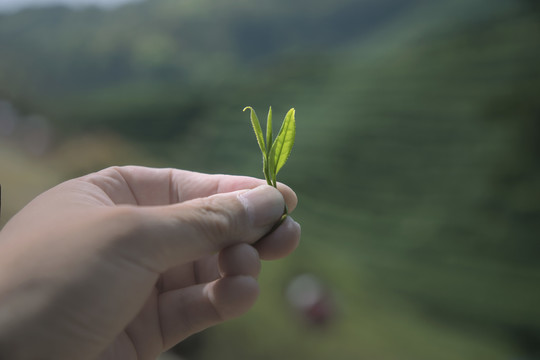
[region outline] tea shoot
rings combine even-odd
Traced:
[[[277,188],[277,175],[289,157],[294,143],[296,131],[295,118],[295,109],[291,108],[286,115],[278,133],[274,140],[273,136],[272,113],[272,108],[270,107],[268,112],[266,126],[266,136],[264,136],[259,119],[255,111],[251,106],[246,106],[243,111],[250,110],[250,118],[263,159],[263,174],[268,184]],[[278,224],[274,228],[278,226],[284,221],[288,214],[287,208],[285,206],[284,214]]]

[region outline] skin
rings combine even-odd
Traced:
[[[245,313],[255,303],[259,290],[257,279],[261,266],[260,260],[279,259],[291,253],[299,243],[300,226],[290,217],[273,232],[267,233],[281,217],[285,203],[291,212],[298,202],[291,188],[281,184],[276,189],[255,178],[223,175],[209,175],[173,169],[155,169],[139,167],[114,167],[63,183],[40,195],[9,221],[0,233],[0,359],[154,359],[161,353],[194,333]]]

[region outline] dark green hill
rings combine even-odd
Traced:
[[[61,7],[22,11],[14,15],[0,17],[0,74],[0,90],[5,96],[33,109],[44,113],[60,125],[60,131],[74,131],[105,126],[126,131],[125,118],[129,118],[132,124],[126,135],[156,136],[160,138],[183,129],[184,125],[173,125],[202,116],[199,109],[184,110],[185,98],[200,97],[198,107],[213,107],[212,100],[204,98],[206,87],[232,80],[246,72],[245,68],[261,71],[281,57],[307,53],[322,54],[367,36],[369,32],[389,22],[401,11],[417,2],[412,0],[357,1],[345,0],[322,2],[315,6],[309,1],[280,1],[258,6],[239,0],[218,4],[207,1],[195,2],[155,0],[123,7],[111,12],[89,9],[76,11]],[[143,118],[156,113],[165,122],[148,129]],[[80,108],[100,109],[81,114]]]

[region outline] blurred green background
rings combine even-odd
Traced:
[[[186,359],[449,359],[540,360],[540,2],[533,0],[276,0],[272,1],[147,0],[107,10],[91,7],[74,9],[56,6],[0,14],[0,180],[3,192],[1,225],[36,194],[65,179],[113,165],[130,164],[173,167],[209,172],[262,176],[260,154],[244,106],[253,105],[263,119],[270,104],[278,122],[290,107],[296,107],[297,139],[290,160],[280,174],[281,180],[295,189],[301,202],[293,217],[303,225],[302,244],[290,258],[263,265],[261,297],[251,313],[193,337],[177,349]],[[300,287],[300,298],[308,308],[296,309],[287,296],[290,283],[300,274],[309,274],[322,288]]]

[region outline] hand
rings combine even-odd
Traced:
[[[243,314],[252,306],[258,294],[257,276],[260,269],[260,259],[276,259],[288,255],[298,244],[301,228],[290,217],[271,234],[266,235],[281,216],[285,205],[292,211],[298,202],[291,188],[279,184],[279,191],[254,178],[203,174],[178,170],[124,167],[108,169],[66,182],[40,195],[9,221],[0,234],[0,359],[154,359],[161,353],[195,332]]]

